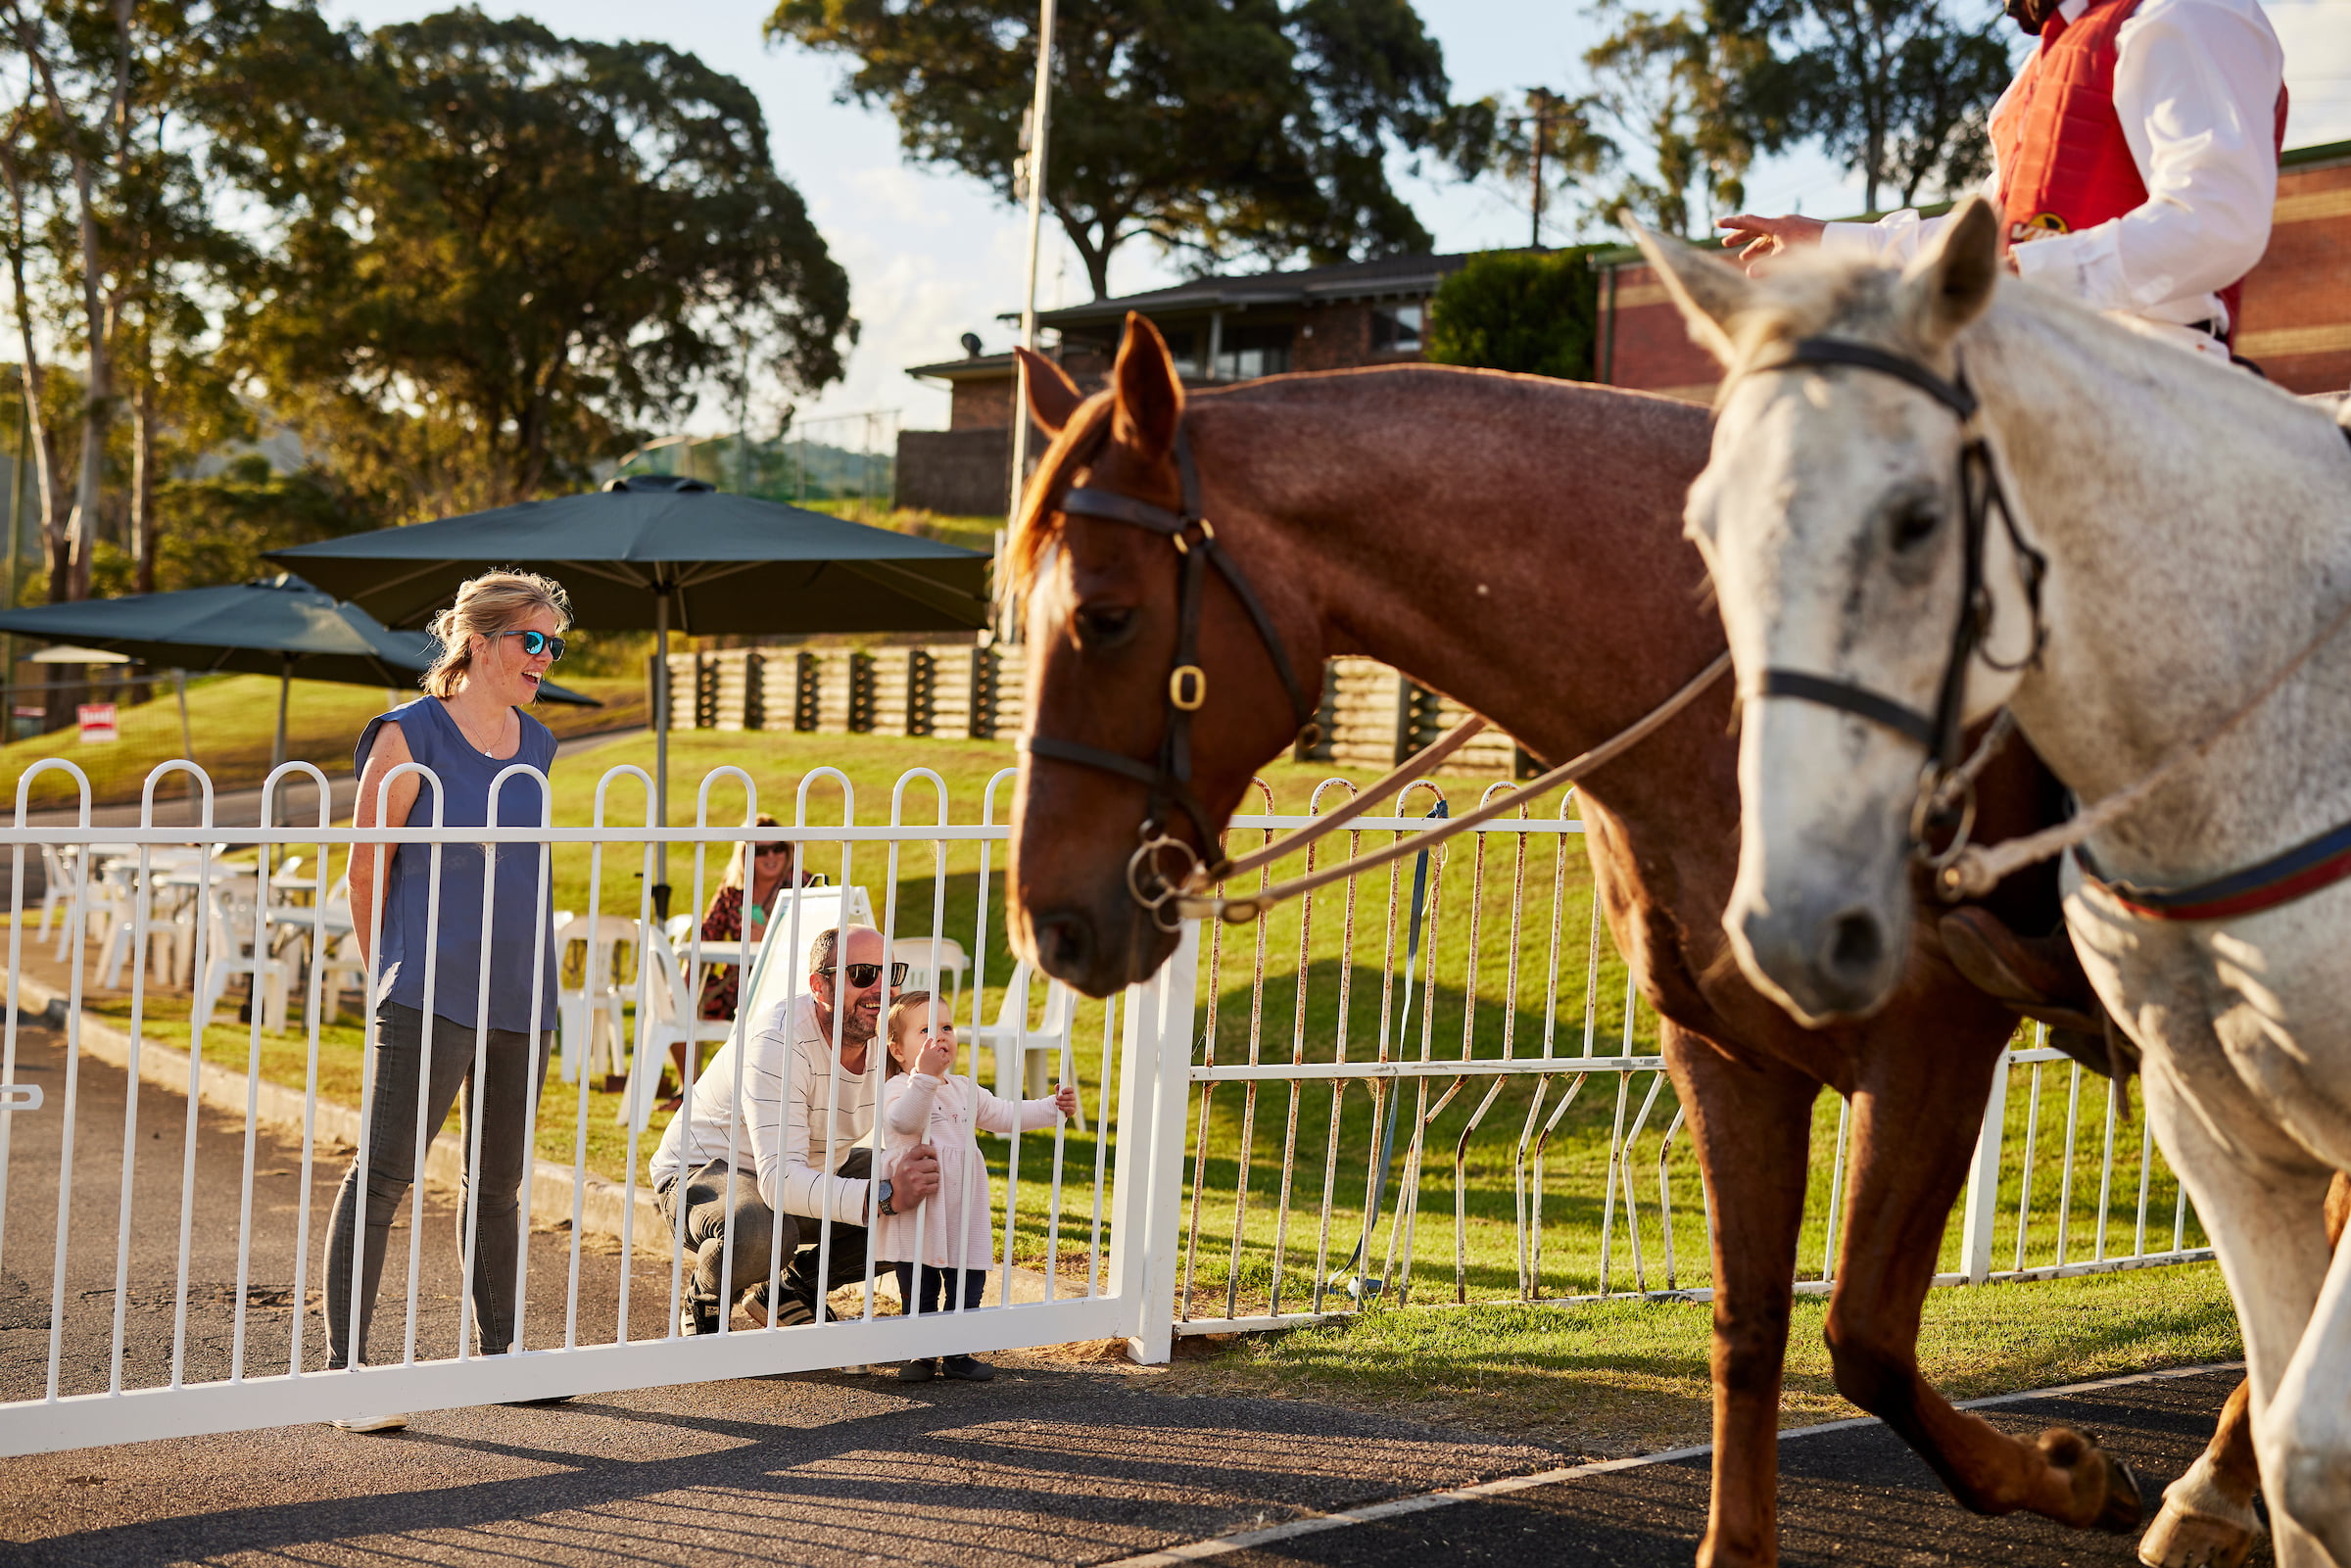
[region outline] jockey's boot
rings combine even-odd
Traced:
[[[2063,926],[2043,937],[2017,933],[1989,909],[1971,904],[1942,915],[1937,926],[1946,955],[1963,976],[1980,989],[2051,1027],[2102,1035],[2106,1027],[2105,1014],[2080,964]]]

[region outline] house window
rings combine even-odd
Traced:
[[[1419,304],[1374,307],[1371,313],[1371,348],[1374,353],[1418,353],[1422,345],[1423,307]]]
[[[1292,329],[1289,325],[1226,326],[1223,330],[1217,366],[1219,380],[1248,379],[1286,372],[1290,367]]]

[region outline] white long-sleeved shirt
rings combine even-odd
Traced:
[[[2277,190],[2276,107],[2282,80],[2282,49],[2257,0],[2147,0],[2118,31],[2113,103],[2147,194],[2146,203],[2120,217],[2073,232],[2033,239],[2013,249],[2019,275],[2095,308],[2179,326],[2228,322],[2218,291],[2249,272],[2267,250]],[[1905,261],[1945,221],[1903,210],[1873,223],[1829,223],[1822,245]],[[2059,12],[2070,24],[2088,9],[2089,0],[2064,0]],[[2002,184],[1995,144],[1994,166],[1983,191],[1997,204]],[[1994,120],[2024,80],[2021,71],[1993,111]]]
[[[867,1073],[840,1072],[837,1091],[833,1084],[833,1054],[830,1033],[819,1026],[812,999],[801,996],[777,1005],[749,1035],[743,1061],[740,1114],[736,1097],[737,1041],[730,1039],[698,1073],[690,1100],[670,1124],[648,1165],[655,1187],[674,1176],[688,1174],[718,1159],[736,1169],[754,1169],[760,1196],[774,1211],[817,1218],[829,1205],[836,1222],[864,1224],[870,1182],[831,1174],[853,1148],[870,1141],[879,1083],[880,1045],[869,1046]],[[832,1109],[831,1138],[825,1134],[827,1108]]]

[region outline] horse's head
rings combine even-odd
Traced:
[[[1108,390],[1084,400],[1055,364],[1025,352],[1031,416],[1056,437],[1030,483],[1010,545],[1011,586],[1028,596],[1027,722],[1009,869],[1011,937],[1016,949],[1053,976],[1096,996],[1149,975],[1173,949],[1175,920],[1150,906],[1198,864],[1219,858],[1219,834],[1258,766],[1285,749],[1312,708],[1292,671],[1319,675],[1319,656],[1302,651],[1307,630],[1299,590],[1276,546],[1242,521],[1238,499],[1191,471],[1181,382],[1160,335],[1144,318],[1130,314]],[[1230,550],[1238,540],[1251,556],[1244,568]]]
[[[1912,825],[1926,764],[1949,761],[1959,724],[1998,707],[2031,650],[2033,617],[2012,538],[1962,498],[1962,453],[1974,435],[1956,341],[1990,305],[2000,270],[1995,214],[1980,200],[1964,205],[1922,258],[1904,271],[1820,258],[1778,267],[1759,280],[1673,241],[1642,240],[1696,337],[1727,367],[1709,464],[1691,490],[1685,521],[1712,575],[1741,684],[1742,851],[1725,926],[1749,977],[1807,1024],[1868,1014],[1887,999],[1905,967],[1912,916]],[[1954,635],[1963,621],[1986,640],[1981,649]],[[1971,465],[1965,488],[1980,489],[1991,471]]]

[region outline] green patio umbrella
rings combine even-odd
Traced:
[[[638,476],[611,481],[600,491],[287,547],[267,556],[396,626],[422,624],[468,577],[509,565],[548,574],[565,586],[579,626],[596,630],[652,630],[660,641],[650,695],[656,741],[656,822],[667,826],[667,635],[970,632],[988,625],[988,557],[979,551],[718,490],[703,482],[672,476]],[[665,847],[656,894],[666,910]]]
[[[281,679],[272,766],[285,759],[287,705],[291,680],[300,679],[390,689],[412,688],[438,652],[435,641],[421,632],[390,630],[361,609],[338,601],[296,576],[282,575],[238,585],[44,605],[0,612],[0,631],[109,653],[155,666],[198,673],[255,673]],[[549,683],[541,686],[542,698],[566,704],[599,705],[595,699]]]

